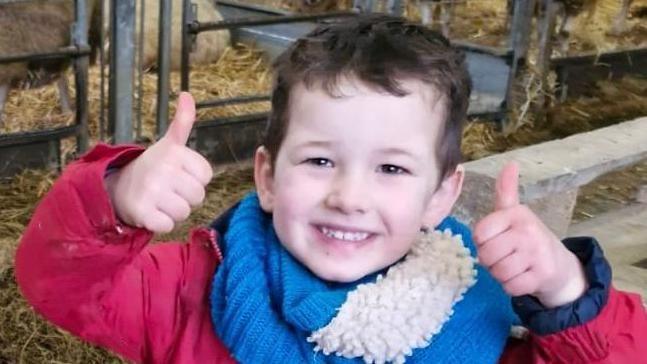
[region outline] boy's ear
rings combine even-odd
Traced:
[[[423,225],[432,229],[442,222],[443,219],[449,215],[455,203],[460,195],[464,178],[464,169],[462,165],[458,165],[453,173],[441,181],[437,189],[432,195],[428,203],[425,214],[423,218]]]
[[[271,157],[268,151],[264,146],[261,146],[256,149],[254,160],[254,177],[256,189],[262,209],[266,212],[271,213],[273,209],[274,195],[274,184],[273,171],[271,163]]]

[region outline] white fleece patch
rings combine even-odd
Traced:
[[[476,281],[475,259],[471,257],[468,249],[464,247],[460,235],[452,236],[450,230],[441,233],[437,231],[423,233],[402,262],[395,265],[388,270],[385,276],[380,275],[375,283],[359,285],[356,289],[348,294],[346,302],[340,307],[337,315],[328,325],[312,333],[307,341],[316,343],[315,351],[351,358],[361,357],[367,363],[404,363],[407,356],[411,356],[414,349],[426,347],[453,313],[453,306]]]

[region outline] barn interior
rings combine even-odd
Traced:
[[[207,223],[253,188],[251,154],[270,107],[268,97],[272,84],[272,60],[286,45],[275,41],[282,36],[290,42],[318,23],[366,11],[395,13],[438,30],[467,52],[477,85],[461,148],[467,163],[547,142],[560,140],[647,117],[647,0],[598,0],[570,7],[553,0],[536,0],[547,6],[523,9],[505,0],[448,0],[436,3],[420,0],[387,1],[209,0],[194,7],[196,23],[221,24],[223,19],[232,24],[189,36],[193,45],[188,64],[182,62],[182,1],[175,0],[167,13],[174,18],[169,33],[171,46],[165,60],[159,56],[160,30],[158,20],[160,2],[144,0],[122,0],[135,8],[132,38],[134,46],[129,77],[119,86],[111,78],[110,41],[116,32],[110,26],[109,17],[119,12],[114,8],[87,0],[88,24],[103,35],[96,50],[91,50],[89,38],[57,75],[40,65],[28,70],[22,80],[10,82],[0,117],[0,363],[121,363],[125,361],[111,353],[82,342],[39,317],[23,299],[15,283],[12,257],[35,207],[65,166],[94,144],[102,142],[133,142],[145,146],[155,142],[166,126],[160,119],[174,114],[177,94],[188,88],[200,104],[196,131],[190,144],[210,158],[216,173],[208,187],[206,201],[174,232],[156,237],[156,241],[183,239],[191,226]],[[593,179],[572,187],[576,194],[565,233],[611,234],[623,230],[627,236],[622,246],[610,245],[620,285],[639,291],[647,300],[647,149],[625,151],[614,166],[602,166]],[[67,46],[44,50],[7,47],[0,50],[0,81],[21,56],[28,53],[71,52]],[[126,105],[128,121],[117,121],[109,87],[124,87],[134,95]],[[0,33],[9,33],[2,29],[3,15],[11,6],[36,4],[43,0],[18,0],[0,3]],[[62,104],[59,78],[67,81],[72,107]],[[266,25],[245,25],[243,20],[273,19]],[[86,69],[85,85],[79,90],[79,70]],[[73,0],[48,0],[62,3],[74,9]],[[212,144],[219,139],[226,149],[215,149]],[[0,42],[15,42],[14,38],[0,35]],[[214,48],[200,56],[200,46]],[[219,40],[200,40],[218,34]],[[218,18],[208,17],[208,12],[218,13]],[[160,83],[166,82],[166,90],[160,91]]]

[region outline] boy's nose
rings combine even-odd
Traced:
[[[366,183],[356,176],[338,176],[335,180],[326,198],[325,202],[328,208],[334,209],[346,214],[365,213],[368,208],[368,192]]]

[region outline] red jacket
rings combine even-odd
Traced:
[[[136,147],[112,147],[100,145],[77,162],[69,166],[40,204],[24,234],[16,259],[16,275],[23,294],[39,313],[54,323],[88,341],[105,347],[135,362],[158,363],[223,363],[234,362],[214,332],[210,318],[208,295],[213,274],[222,259],[213,230],[203,228],[192,231],[187,244],[176,242],[148,245],[152,232],[123,225],[116,217],[104,188],[103,179],[108,167],[124,165],[142,152]],[[509,341],[500,363],[647,363],[647,317],[638,295],[616,291],[611,287],[605,307],[590,321],[555,333],[541,336],[532,332],[526,340]]]

